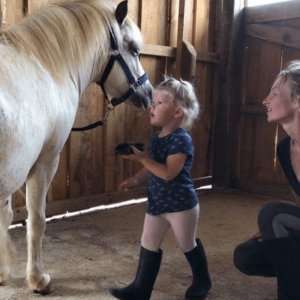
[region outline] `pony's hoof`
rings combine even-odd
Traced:
[[[45,274],[43,277],[43,278],[39,284],[38,283],[38,288],[33,290],[33,293],[43,295],[47,295],[53,292],[52,286],[51,283],[51,278],[49,274]]]

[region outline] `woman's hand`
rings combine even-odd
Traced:
[[[262,235],[260,231],[257,232],[253,235],[252,235],[251,239],[254,239],[260,242],[263,240],[262,237]]]

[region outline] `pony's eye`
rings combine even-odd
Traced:
[[[134,57],[138,57],[139,55],[140,54],[138,49],[137,48],[133,48],[132,50],[131,48],[131,53]]]

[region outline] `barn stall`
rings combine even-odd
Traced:
[[[279,197],[287,200],[290,196],[288,186],[276,159],[275,146],[284,134],[277,125],[267,123],[261,101],[267,94],[275,76],[286,61],[299,57],[300,46],[297,35],[299,29],[300,5],[295,1],[250,8],[245,8],[239,1],[211,0],[191,0],[141,1],[129,0],[129,14],[141,29],[145,43],[142,52],[141,61],[153,84],[157,84],[165,73],[194,81],[202,109],[201,117],[191,131],[197,151],[192,174],[201,199],[201,216],[198,229],[206,248],[214,287],[206,299],[274,299],[276,294],[276,283],[274,279],[248,278],[237,271],[232,264],[232,252],[235,246],[256,231],[256,220],[259,209],[264,203]],[[136,141],[146,143],[153,129],[147,124],[147,112],[138,111],[131,107],[122,104],[110,116],[104,126],[90,131],[71,133],[62,153],[59,168],[47,195],[47,217],[99,206],[95,213],[81,213],[79,217],[56,219],[48,223],[44,243],[44,265],[53,276],[54,292],[50,297],[57,299],[112,299],[107,292],[107,288],[128,283],[134,274],[138,255],[139,242],[146,203],[112,209],[102,206],[128,200],[144,198],[146,194],[144,187],[124,193],[117,190],[118,184],[139,169],[139,165],[123,160],[115,154],[114,147],[121,142]],[[152,298],[160,300],[181,299],[191,278],[188,266],[170,234],[164,242],[164,260]],[[11,230],[11,236],[16,245],[16,259],[15,276],[7,287],[1,287],[0,299],[31,299],[32,295],[26,293],[21,265],[25,267],[25,226]],[[102,117],[106,107],[102,92],[96,84],[92,84],[81,101],[74,126],[84,126]],[[2,26],[8,26],[48,2],[35,0],[1,0]],[[13,195],[15,224],[26,221],[25,191],[24,187]],[[211,185],[209,190],[199,188]]]

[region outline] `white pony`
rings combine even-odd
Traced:
[[[27,229],[28,257],[26,277],[29,289],[37,293],[46,294],[50,292],[51,279],[49,274],[44,273],[42,266],[42,240],[45,228],[45,201],[48,188],[58,167],[59,156],[73,124],[80,97],[91,82],[100,81],[106,95],[114,98],[113,106],[127,99],[139,107],[148,107],[151,102],[152,88],[139,61],[139,51],[142,40],[139,29],[127,16],[127,0],[116,6],[109,0],[66,0],[47,5],[26,18],[20,23],[0,31],[0,189],[0,284],[9,278],[8,228],[12,221],[11,195],[26,182],[26,203],[28,212]]]

